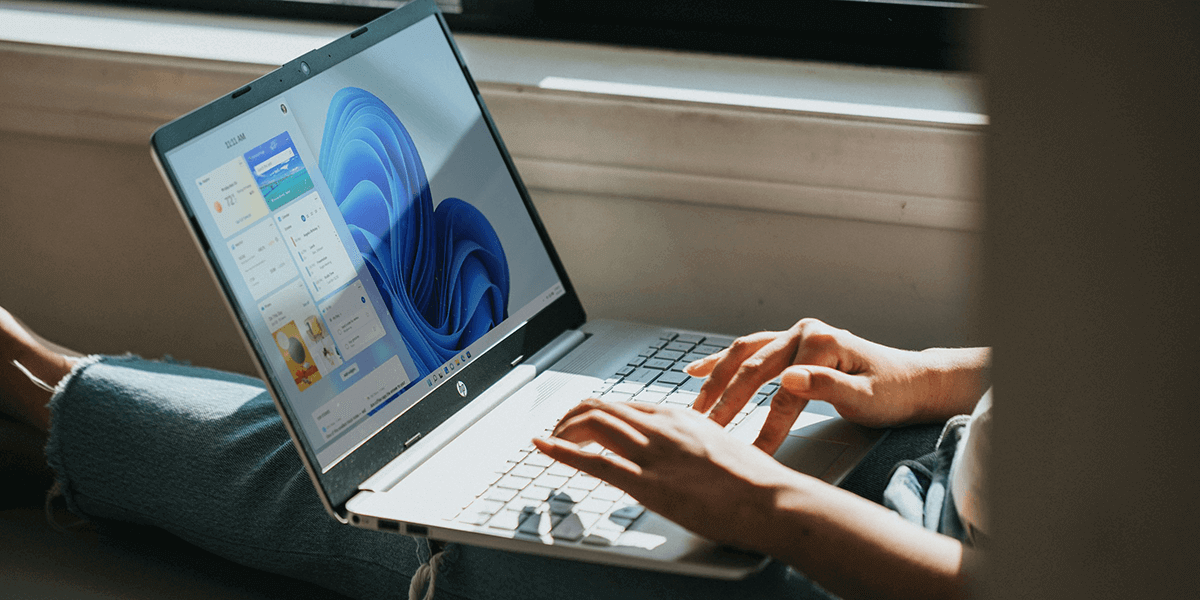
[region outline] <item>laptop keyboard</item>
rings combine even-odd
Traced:
[[[556,542],[580,542],[584,544],[605,546],[614,544],[617,538],[645,513],[645,509],[623,491],[587,474],[555,461],[538,451],[531,444],[518,451],[496,470],[495,479],[454,519],[461,523],[524,535],[553,537]],[[733,338],[667,333],[642,351],[594,390],[593,395],[607,401],[631,401],[691,406],[704,379],[689,376],[682,370],[687,364],[728,347]],[[768,405],[778,385],[770,382],[743,408],[726,429],[736,426],[758,405]],[[553,432],[553,424],[542,431],[545,436]]]

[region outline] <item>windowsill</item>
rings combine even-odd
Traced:
[[[983,117],[980,79],[969,75],[699,54],[458,34],[455,38],[529,186],[559,192],[643,198],[972,231],[979,228],[976,176]],[[353,29],[345,25],[80,4],[0,0],[0,53],[22,58],[0,80],[0,130],[144,144],[154,127]]]
[[[476,79],[487,82],[629,96],[688,100],[689,93],[701,102],[759,107],[766,101],[808,112],[960,124],[984,124],[979,81],[970,75],[636,49],[463,34],[454,36]],[[353,27],[333,24],[80,4],[6,1],[0,2],[0,41],[259,65],[277,66],[348,33]]]

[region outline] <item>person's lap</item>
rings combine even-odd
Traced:
[[[212,552],[245,565],[309,581],[355,597],[390,597],[406,595],[409,581],[429,551],[424,541],[341,525],[325,513],[262,383],[250,377],[173,364],[132,359],[108,359],[78,371],[52,403],[52,429],[47,453],[71,510],[86,516],[157,526]],[[558,560],[461,545],[451,545],[440,564],[438,595],[468,598],[559,597],[578,598],[695,597],[827,597],[800,575],[777,563],[746,581],[725,582]],[[897,457],[897,444],[884,443],[847,482],[851,490],[878,501],[879,471],[886,472]],[[913,429],[889,437],[911,442],[931,434]]]

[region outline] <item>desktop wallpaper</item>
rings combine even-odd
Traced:
[[[435,206],[422,160],[407,129],[389,106],[373,94],[359,87],[345,87],[335,93],[328,107],[319,157],[319,166],[375,282],[383,294],[397,326],[421,374],[429,373],[508,317],[510,271],[500,239],[486,216],[467,201],[449,196]]]

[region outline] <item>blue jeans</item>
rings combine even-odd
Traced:
[[[51,401],[52,425],[46,453],[69,508],[81,516],[155,526],[237,563],[314,583],[355,598],[405,597],[413,574],[430,553],[426,541],[340,525],[325,512],[262,382],[250,377],[182,365],[127,357],[104,357],[76,370]],[[587,564],[453,544],[448,547],[438,570],[437,596],[478,599],[523,598],[829,598],[825,592],[791,569],[774,562],[763,572],[742,581],[730,582]]]

